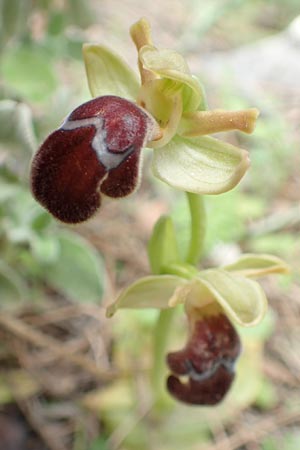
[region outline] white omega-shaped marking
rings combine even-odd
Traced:
[[[95,135],[92,140],[91,145],[96,154],[97,158],[104,166],[108,170],[118,167],[132,152],[132,148],[130,148],[123,153],[114,153],[110,152],[107,148],[106,142],[106,138],[107,134],[104,128],[104,120],[100,117],[94,117],[76,120],[71,120],[67,117],[59,129],[66,130],[72,130],[89,126],[93,126],[97,129]]]

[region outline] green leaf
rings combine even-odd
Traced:
[[[109,306],[107,310],[107,316],[110,317],[120,308],[155,308],[164,309],[169,307],[169,302],[171,301],[172,297],[177,295],[176,290],[185,284],[186,280],[177,276],[169,275],[157,275],[155,276],[150,276],[141,278],[122,291],[116,299],[114,303]]]
[[[19,189],[19,187],[16,183],[8,182],[1,177],[0,180],[1,189],[0,190],[0,203],[5,203],[3,202],[9,201],[15,198],[18,193]]]
[[[152,235],[149,241],[148,246],[148,253],[151,269],[154,274],[158,274],[163,273],[164,267],[173,263],[179,262],[180,258],[179,256],[177,243],[174,225],[171,217],[167,216],[162,216],[157,222],[153,230]]]
[[[238,148],[210,137],[200,137],[191,139],[175,136],[172,141],[162,148],[154,150],[153,163],[153,169],[154,175],[173,187],[181,190],[198,194],[217,194],[225,192],[235,187],[244,175],[249,165],[248,153],[244,150]]]
[[[42,208],[36,203],[29,191],[20,185],[16,185],[15,195],[12,202],[8,197],[5,203],[6,216],[4,221],[2,227],[6,234],[8,240],[15,243],[31,242],[30,241],[34,233],[32,225],[33,225],[34,221],[42,212]]]
[[[0,103],[0,140],[5,140],[10,139],[12,134],[14,132],[15,122],[14,124],[15,107],[17,103],[16,101],[10,100],[1,100]]]
[[[0,261],[0,307],[10,308],[18,306],[24,299],[27,295],[27,289],[26,285],[23,280],[18,274],[17,272],[7,265],[4,261]]]
[[[50,227],[53,222],[52,216],[46,211],[42,208],[41,210],[37,212],[33,219],[31,223],[31,229],[37,233],[40,233]]]
[[[289,269],[288,265],[284,261],[277,257],[272,255],[264,254],[244,254],[238,261],[232,264],[228,265],[223,268],[228,271],[234,272],[240,275],[253,278],[262,277],[269,274],[287,273]]]
[[[34,257],[40,262],[44,264],[54,263],[58,260],[60,248],[58,240],[56,236],[52,235],[49,236],[45,235],[40,236],[33,232],[30,241],[31,247]]]
[[[122,58],[107,48],[103,46],[95,44],[83,44],[83,54],[90,92],[93,97],[96,97],[106,95],[114,95],[129,99],[130,100],[135,100],[137,96],[139,88],[139,83],[135,74]]]
[[[2,100],[0,103],[0,140],[11,144],[17,143],[20,150],[24,149],[32,153],[36,150],[37,146],[36,138],[33,126],[32,114],[30,109],[27,104],[11,100]],[[24,159],[24,152],[22,152],[22,156]]]
[[[264,291],[258,283],[252,280],[225,271],[220,269],[211,269],[199,272],[198,279],[192,285],[191,291],[188,296],[187,301],[192,303],[196,307],[200,307],[210,302],[214,301],[218,302],[230,319],[242,326],[253,326],[259,323],[263,318],[267,309],[267,300]]]
[[[2,65],[1,66],[3,78],[7,85],[15,89],[19,94],[32,101],[44,101],[50,98],[57,86],[57,79],[52,62],[46,52],[37,47],[25,46],[13,49],[3,55]]]
[[[102,262],[99,256],[86,240],[74,233],[60,232],[57,237],[60,248],[58,259],[54,264],[45,266],[45,277],[48,283],[67,297],[74,301],[81,302],[100,302],[103,293],[104,275],[104,270]]]

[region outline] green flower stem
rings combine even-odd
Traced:
[[[170,330],[177,308],[169,308],[160,312],[154,332],[153,354],[154,358],[151,376],[151,378],[153,393],[155,408],[157,410],[163,409],[164,399],[166,396],[165,386],[166,364],[165,360],[166,358],[166,350],[168,345]]]
[[[186,259],[186,262],[192,265],[196,265],[199,261],[202,253],[206,227],[206,215],[204,203],[203,196],[186,192],[187,196],[189,205],[191,220],[191,229],[189,246]]]

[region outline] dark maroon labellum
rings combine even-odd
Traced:
[[[194,323],[194,328],[185,348],[180,351],[168,354],[167,361],[169,368],[174,373],[167,378],[167,388],[172,395],[179,400],[186,403],[198,405],[215,405],[221,401],[229,389],[235,376],[234,371],[234,365],[236,360],[240,353],[241,346],[239,336],[232,325],[224,314],[217,314],[219,315],[206,316]],[[180,380],[180,376],[187,376],[189,380],[185,383]]]
[[[89,219],[100,207],[101,199],[100,194],[115,198],[126,196],[134,191],[138,183],[139,175],[139,163],[140,151],[151,133],[153,124],[149,116],[140,108],[127,100],[114,96],[104,96],[92,100],[83,104],[74,110],[66,119],[59,129],[49,135],[36,154],[33,160],[31,174],[31,186],[34,197],[55,217],[61,221],[68,223],[78,223]]]

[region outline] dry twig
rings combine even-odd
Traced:
[[[230,436],[223,438],[216,443],[202,446],[198,450],[236,450],[243,446],[250,444],[251,442],[256,443],[261,442],[262,439],[271,433],[277,431],[280,427],[300,422],[300,411],[288,411],[280,410],[275,414],[262,419],[260,418],[257,422],[251,425],[251,429],[249,429],[249,425],[242,425],[238,432]]]
[[[60,342],[51,336],[48,336],[41,332],[34,329],[21,320],[13,316],[3,312],[0,317],[0,323],[6,330],[38,347],[45,347],[49,351],[69,362],[80,367],[89,373],[94,377],[103,381],[108,381],[116,377],[117,373],[114,371],[101,370],[92,360],[83,355],[71,353],[69,348],[65,348]]]

